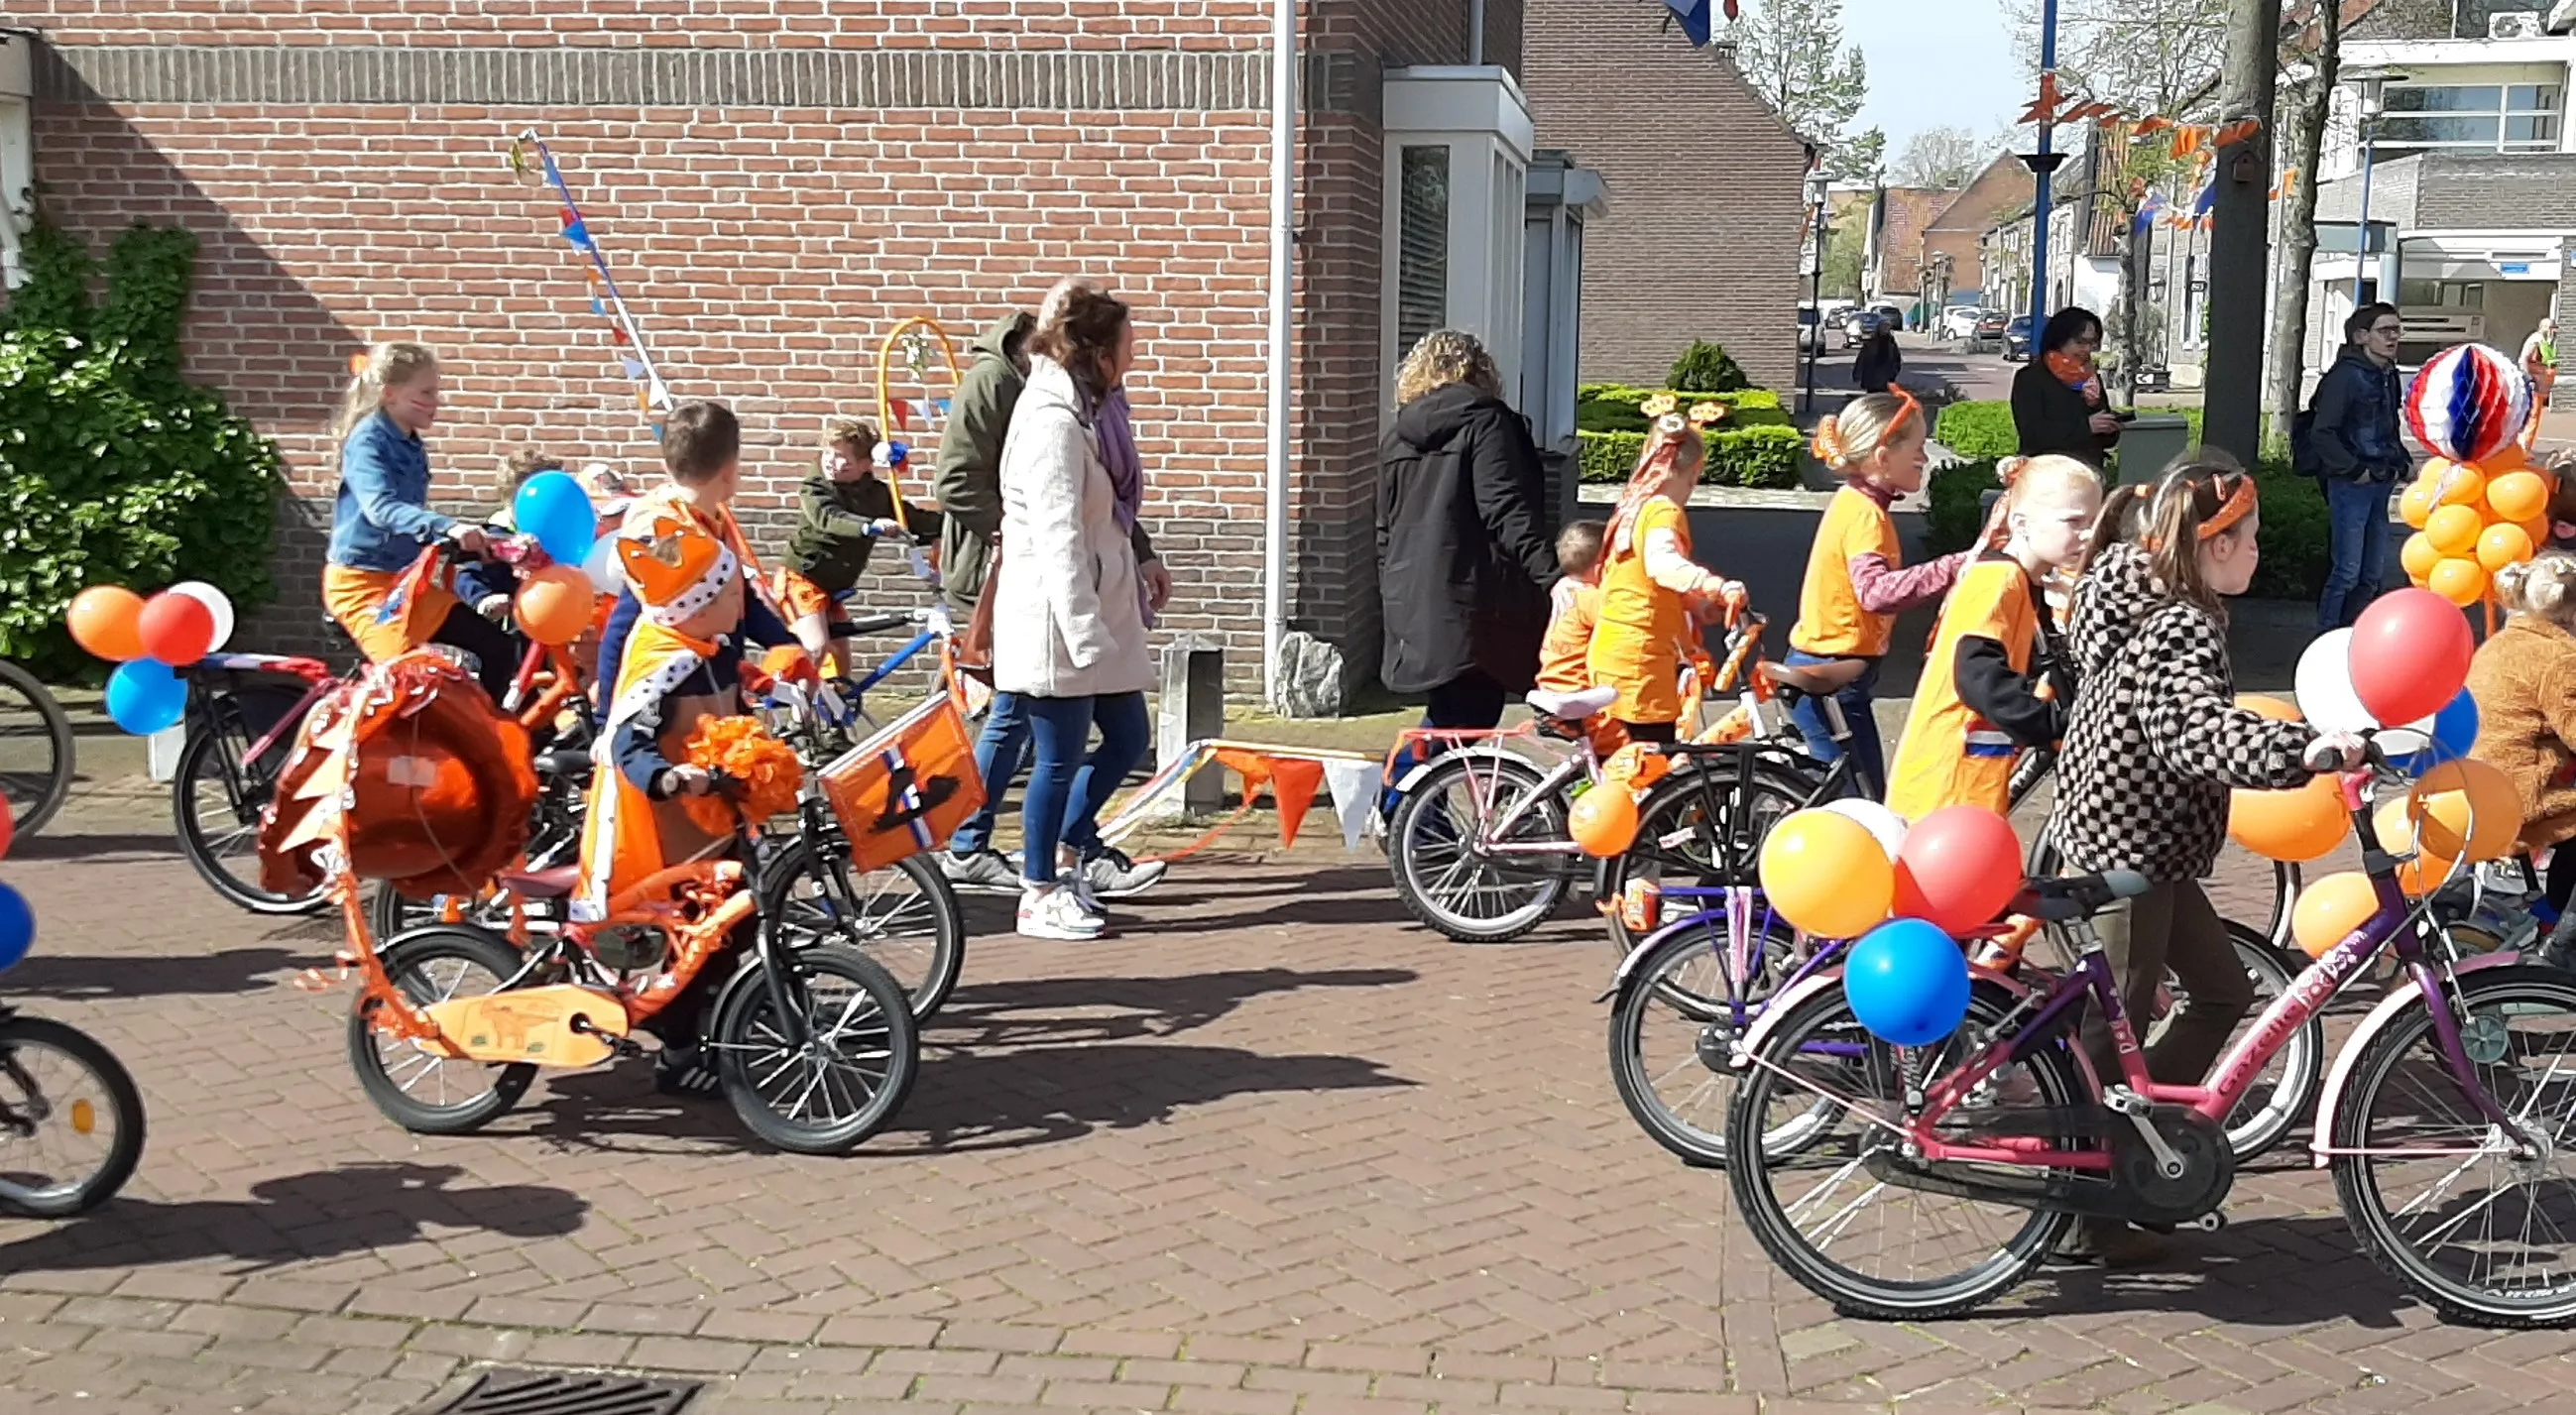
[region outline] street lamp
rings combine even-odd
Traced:
[[[2358,85],[2360,105],[2359,132],[2362,143],[2363,159],[2356,238],[2356,261],[2353,290],[2353,305],[2356,310],[2363,304],[2362,287],[2368,266],[2370,198],[2378,124],[2385,107],[2384,87],[2391,82],[2405,82],[2410,75],[2384,68],[2362,68],[2344,73],[2343,80]]]
[[[1820,287],[1825,247],[1825,208],[1828,186],[1819,155],[1806,177],[1806,195],[1810,206],[1811,230],[1809,319],[1800,320],[1800,327],[1807,340],[1805,382],[1801,403],[1801,413],[1812,413],[1815,401],[1818,353],[1823,339]]]

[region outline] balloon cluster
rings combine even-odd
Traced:
[[[1813,935],[1857,939],[1846,959],[1843,985],[1854,1014],[1874,1035],[1897,1045],[1925,1046],[1948,1036],[1966,1016],[1969,971],[1955,939],[1998,919],[2023,882],[2021,841],[2005,817],[1982,807],[1961,804],[1932,812],[1910,827],[1878,802],[1844,800],[1785,816],[1769,833],[1759,858],[1759,876],[1767,901],[1786,921]]]
[[[147,599],[122,586],[94,585],[76,594],[67,611],[67,625],[75,641],[88,652],[119,665],[109,679],[105,696],[108,713],[123,731],[147,736],[176,726],[186,715],[187,683],[174,671],[196,664],[228,642],[236,623],[235,609],[221,590],[200,580],[173,585]]]
[[[2493,574],[2508,565],[2530,559],[2550,539],[2547,509],[2554,489],[2551,473],[2531,467],[2517,440],[2533,412],[2531,381],[2505,354],[2484,345],[2465,345],[2446,350],[2424,366],[2408,391],[2406,413],[2416,437],[2436,453],[2400,498],[2400,514],[2415,531],[2403,545],[2400,558],[2412,582],[2463,608],[2487,597]]]
[[[588,491],[572,474],[552,470],[532,477],[513,495],[512,518],[520,532],[535,539],[551,564],[523,571],[513,605],[513,618],[520,630],[537,643],[557,647],[572,644],[593,626],[597,597],[617,594],[624,585],[623,569],[615,551],[614,527],[604,527]]]

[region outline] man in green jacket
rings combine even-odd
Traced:
[[[970,346],[971,361],[957,386],[934,466],[933,489],[942,510],[940,576],[957,633],[965,633],[987,581],[1001,526],[1000,464],[1010,418],[1024,387],[1029,362],[1024,343],[1037,324],[1031,313],[1014,312],[1003,317]],[[985,804],[936,856],[953,887],[963,892],[1018,896],[1021,870],[990,845],[1002,798],[1024,763],[1028,729],[1025,719],[999,706],[1017,699],[1001,696],[985,722],[976,747],[977,768],[987,787]],[[1137,868],[1112,850],[1086,868],[1097,894],[1114,899],[1136,893],[1159,877],[1160,867]],[[1172,584],[1141,521],[1132,531],[1140,578],[1156,607],[1167,602]]]

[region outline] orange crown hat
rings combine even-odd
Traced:
[[[649,620],[669,627],[681,624],[709,607],[735,579],[740,562],[720,540],[681,515],[655,515],[647,537],[618,536],[616,552]]]

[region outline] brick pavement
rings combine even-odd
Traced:
[[[751,1147],[725,1108],[660,1101],[636,1069],[547,1080],[484,1136],[431,1140],[394,1129],[360,1097],[344,1061],[345,992],[315,996],[282,985],[330,944],[312,924],[259,921],[219,905],[167,850],[166,824],[80,802],[58,835],[23,844],[0,873],[31,895],[43,924],[38,955],[5,979],[15,999],[95,1030],[125,1057],[148,1095],[152,1135],[141,1172],[121,1200],[71,1225],[0,1221],[0,1372],[10,1412],[401,1411],[486,1360],[704,1374],[714,1382],[699,1411],[1177,1410],[1229,1415],[1886,1410],[2313,1411],[2567,1409],[2574,1336],[2444,1328],[2356,1255],[2324,1178],[2275,1158],[2242,1180],[2224,1234],[2190,1238],[2170,1270],[2136,1276],[2044,1275],[1985,1316],[1932,1326],[1845,1323],[1775,1272],[1730,1215],[1723,1176],[1682,1170],[1633,1127],[1608,1084],[1600,993],[1614,961],[1594,931],[1567,920],[1525,947],[1457,948],[1404,926],[1374,862],[1196,860],[1122,939],[1077,947],[981,936],[897,1127],[843,1161],[790,1158]]]

